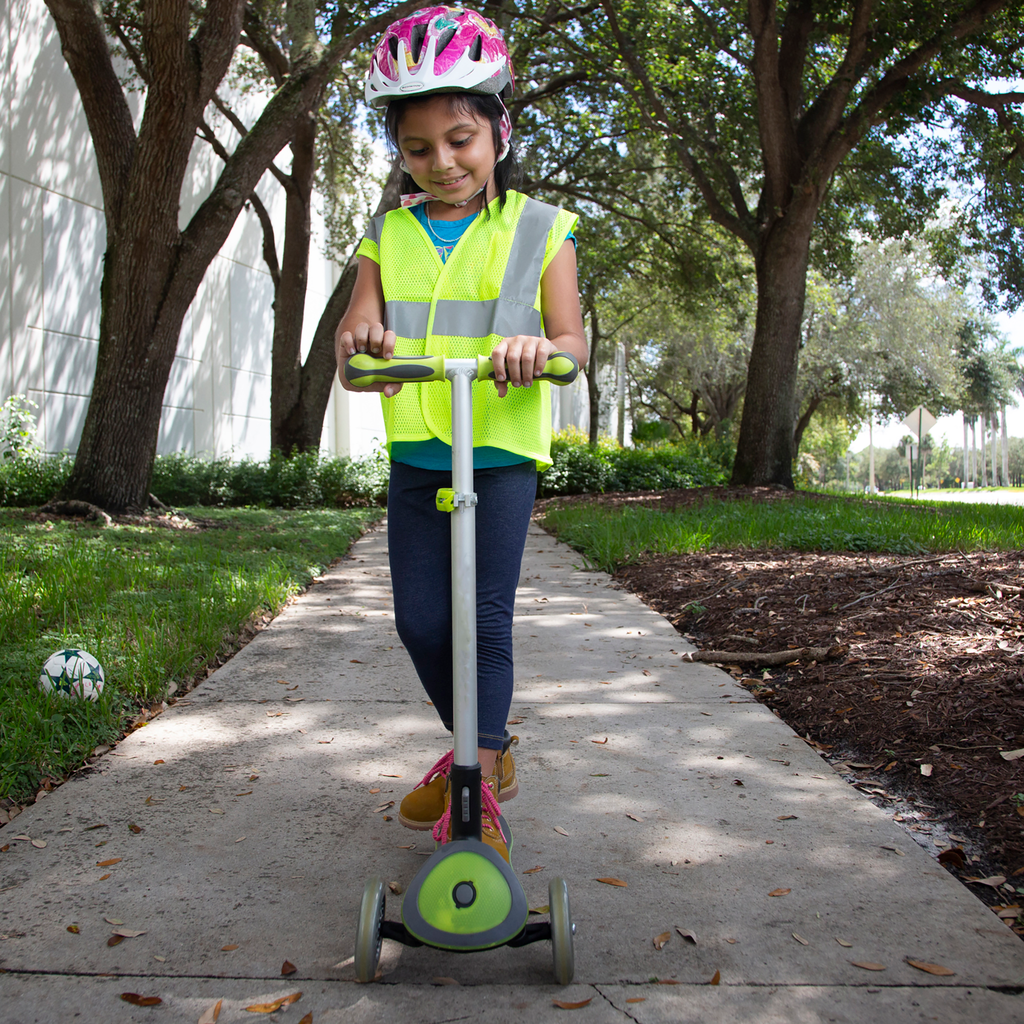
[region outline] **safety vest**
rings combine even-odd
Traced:
[[[576,216],[510,190],[503,210],[495,198],[466,231],[444,263],[424,229],[409,209],[397,209],[373,220],[358,252],[379,261],[385,304],[385,328],[396,332],[395,355],[438,355],[460,359],[489,354],[502,339],[518,334],[543,336],[540,296],[540,277],[578,220]],[[505,398],[499,398],[492,382],[473,385],[473,446],[494,446],[538,461],[541,469],[549,465],[551,422],[549,383],[536,381],[530,388],[510,388]],[[446,381],[405,386],[395,398],[381,398],[389,453],[392,443],[420,441],[436,437],[451,445],[451,385]]]

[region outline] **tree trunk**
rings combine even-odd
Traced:
[[[311,200],[315,169],[316,123],[314,116],[304,112],[298,119],[291,145],[292,169],[286,189],[285,235],[280,277],[275,290],[271,377],[271,449],[289,455],[295,450],[306,451],[306,431],[302,429],[302,406],[300,402],[302,361],[301,348],[308,277],[309,253],[311,241]]]
[[[272,446],[283,453],[316,451],[320,447],[325,414],[337,369],[334,342],[335,332],[350,300],[358,268],[358,260],[353,257],[346,265],[320,317],[304,364],[299,365],[297,353],[291,370],[292,380],[285,383],[290,399],[287,409],[280,403],[282,419],[279,436]],[[393,168],[373,216],[379,216],[400,206],[402,172],[397,163]],[[275,309],[275,345],[277,322],[280,313]],[[306,250],[308,254],[309,241],[307,237]]]
[[[809,204],[791,206],[786,217],[774,222],[755,260],[758,297],[754,338],[749,363],[743,412],[731,485],[778,485],[793,489],[794,430],[797,366],[814,208]]]

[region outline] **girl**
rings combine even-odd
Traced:
[[[358,250],[359,266],[351,301],[335,335],[338,364],[359,351],[388,359],[393,355],[491,356],[497,384],[474,387],[474,477],[477,499],[478,756],[483,776],[484,840],[509,859],[495,802],[512,798],[519,791],[506,724],[513,692],[512,625],[514,599],[536,487],[537,464],[548,465],[551,417],[547,382],[532,383],[553,351],[569,351],[584,365],[588,355],[578,297],[573,229],[578,218],[513,191],[518,168],[510,143],[511,122],[503,102],[514,90],[513,68],[502,35],[491,21],[464,7],[425,7],[390,26],[374,51],[365,95],[370,106],[385,107],[387,136],[407,176],[403,207],[373,221]],[[397,629],[429,697],[448,731],[453,722],[449,515],[435,509],[434,494],[451,483],[450,385],[385,383],[356,389],[339,376],[345,388],[381,392],[391,467],[388,501],[388,535]],[[409,828],[434,830],[436,839],[447,841],[449,751],[400,804],[400,821]]]

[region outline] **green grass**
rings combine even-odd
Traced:
[[[546,513],[543,525],[583,555],[586,565],[609,572],[648,553],[663,554],[721,550],[795,549],[805,551],[864,551],[912,554],[958,550],[1015,550],[1024,548],[1024,511],[1014,506],[953,503],[922,503],[894,500],[798,496],[761,503],[747,500],[713,500],[672,513],[642,508],[609,508],[588,504],[567,504]]]
[[[296,511],[204,508],[184,511],[209,525],[207,529],[175,529],[144,525],[115,525],[105,529],[78,524],[34,522],[21,510],[0,510],[0,795],[22,800],[31,797],[43,777],[59,779],[81,763],[97,744],[115,741],[143,706],[163,699],[170,684],[191,680],[218,656],[256,615],[276,612],[332,560],[345,553],[366,526],[381,514],[379,509]],[[107,686],[96,704],[44,695],[36,685],[43,662],[55,649],[80,646],[95,655],[104,667]]]

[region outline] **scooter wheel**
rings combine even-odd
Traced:
[[[355,944],[354,961],[357,982],[371,982],[375,979],[381,951],[381,927],[385,911],[385,883],[380,877],[373,877],[365,883],[359,914]]]
[[[549,883],[549,919],[550,919],[554,977],[557,984],[568,985],[574,976],[573,925],[571,915],[567,886],[563,878],[556,877]]]

